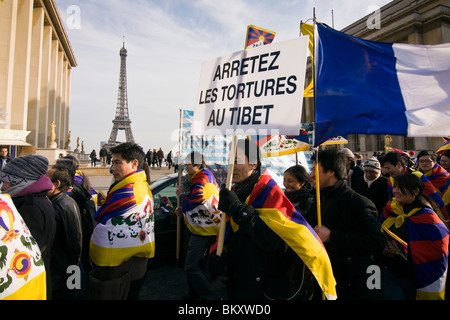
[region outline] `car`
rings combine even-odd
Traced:
[[[179,182],[178,173],[173,173],[162,177],[154,181],[149,185],[152,192],[154,201],[155,233],[155,257],[151,260],[155,262],[166,262],[172,260],[178,260],[176,263],[183,264],[187,248],[187,242],[186,238],[188,234],[182,216],[180,219],[180,254],[179,259],[176,259],[177,231],[177,217],[175,214],[175,209],[177,206],[177,201],[176,188]],[[184,173],[182,176],[182,182],[186,181],[187,177]]]

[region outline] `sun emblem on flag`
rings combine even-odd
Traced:
[[[253,26],[248,26],[247,37],[246,47],[251,47],[249,46],[257,45],[259,42],[264,45],[272,43],[276,33],[272,31],[264,29],[259,27]]]
[[[28,253],[19,251],[16,249],[14,253],[15,253],[11,261],[10,268],[10,270],[14,271],[18,278],[24,278],[26,281],[31,270],[31,258],[29,254]]]

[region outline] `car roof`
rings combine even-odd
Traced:
[[[169,181],[173,179],[178,179],[178,173],[172,173],[167,175],[166,175],[155,180],[156,181],[151,182],[149,186],[151,190],[153,190],[164,184]],[[183,176],[185,175],[184,173]]]

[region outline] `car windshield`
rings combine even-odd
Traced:
[[[177,202],[176,188],[178,184],[178,174],[170,174],[156,180],[150,184],[150,188],[152,192],[154,200],[154,204],[155,212],[161,211],[155,209],[160,209],[167,212],[172,208],[176,208]]]

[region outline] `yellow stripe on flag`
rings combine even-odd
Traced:
[[[314,53],[314,29],[313,25],[308,24],[304,23],[301,23],[300,28],[302,34],[305,35],[309,35],[309,45],[308,45],[310,53],[311,59],[311,63],[313,63],[314,59],[313,55]],[[304,97],[312,97],[314,96],[313,89],[313,80],[312,78],[309,84],[305,89],[304,92]]]

